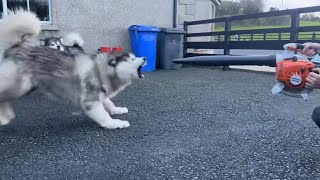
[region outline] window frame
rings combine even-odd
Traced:
[[[46,0],[48,1],[49,15],[49,21],[40,21],[42,25],[52,25],[53,23],[52,17],[53,19],[52,10],[52,0]],[[2,0],[3,12],[3,17],[7,16],[8,14],[7,0]],[[27,2],[27,10],[30,11],[30,0],[26,0]]]

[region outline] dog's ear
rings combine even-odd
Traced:
[[[116,61],[120,62],[118,61],[124,61],[131,56],[130,55],[129,53],[123,53],[115,52],[117,53],[116,57]]]
[[[59,39],[63,45],[63,37],[62,35]]]
[[[45,45],[45,40],[44,39],[40,39],[40,45],[43,46]]]
[[[123,56],[117,56],[115,57],[116,61],[121,61],[122,57]]]
[[[116,59],[110,59],[108,62],[109,65],[113,67],[117,66],[116,65]]]

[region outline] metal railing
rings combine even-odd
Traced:
[[[197,56],[201,54],[193,53],[188,53],[188,49],[224,49],[224,55],[230,55],[230,49],[251,49],[262,50],[260,49],[269,50],[282,50],[284,44],[292,42],[298,43],[302,43],[307,40],[320,43],[319,36],[320,38],[320,26],[300,26],[300,15],[304,13],[320,12],[320,6],[314,6],[305,8],[293,9],[245,15],[226,17],[196,21],[184,22],[184,29],[186,32],[184,39],[184,57]],[[231,23],[235,21],[264,18],[278,17],[276,16],[290,16],[291,23],[289,27],[242,30],[231,30]],[[191,26],[207,24],[211,24],[212,23],[224,23],[224,31],[218,32],[205,32],[189,33],[187,29]],[[207,37],[205,36],[214,37],[214,41],[198,42],[189,42],[187,38],[198,37]],[[302,38],[307,36],[311,38]]]

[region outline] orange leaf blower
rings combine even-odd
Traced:
[[[308,94],[310,90],[305,88],[306,84],[306,79],[309,73],[320,63],[320,58],[318,54],[311,60],[301,55],[297,54],[297,50],[301,49],[301,51],[304,47],[303,45],[294,43],[290,43],[283,46],[284,48],[284,52],[273,55],[265,55],[243,56],[222,55],[208,56],[189,57],[180,59],[174,59],[172,62],[182,64],[189,64],[205,66],[218,66],[241,65],[265,65],[269,66],[276,67],[276,79],[279,83],[272,89],[272,93],[275,94],[281,93],[287,95],[295,97],[301,97],[307,101],[308,99]]]
[[[276,59],[276,79],[278,83],[272,90],[273,94],[283,93],[290,96],[301,97],[308,102],[309,99],[308,94],[310,91],[310,89],[306,89],[306,78],[308,77],[309,73],[313,71],[313,69],[317,67],[320,62],[320,56],[317,55],[311,60],[303,56],[296,54],[296,51],[300,49],[302,50],[304,47],[303,45],[294,43],[290,43],[285,45],[284,46],[284,52],[281,54],[277,54]]]

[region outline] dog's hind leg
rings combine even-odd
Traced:
[[[128,109],[125,107],[116,107],[112,101],[108,98],[105,98],[103,102],[104,108],[108,111],[110,115],[117,115],[124,114],[128,113]]]
[[[10,123],[12,119],[16,118],[15,117],[15,114],[13,110],[10,102],[3,102],[1,103],[0,104],[0,125],[6,125]]]

